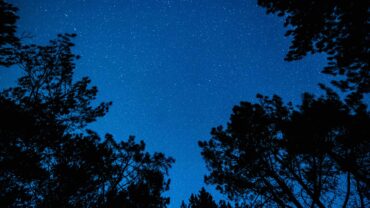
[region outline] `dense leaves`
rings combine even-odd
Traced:
[[[182,208],[231,208],[231,205],[222,200],[217,203],[216,202],[213,198],[211,194],[207,192],[203,187],[199,192],[199,194],[192,194],[189,199],[188,205],[184,202],[182,202],[181,207]]]
[[[16,35],[16,28],[17,30],[16,23],[18,17],[16,14],[17,8],[10,4],[5,2],[4,0],[0,0],[0,66],[10,66],[13,62],[14,64],[14,59],[13,61],[15,51],[14,48],[20,45],[19,39]]]
[[[2,94],[25,108],[32,109],[40,108],[54,118],[58,124],[70,129],[84,127],[89,123],[93,122],[96,118],[104,115],[111,104],[110,102],[100,104],[96,107],[91,106],[91,102],[95,99],[97,91],[95,86],[89,87],[90,82],[89,78],[85,77],[78,81],[73,83],[73,72],[75,69],[75,61],[80,57],[72,53],[72,47],[75,45],[70,41],[76,34],[60,34],[57,39],[50,41],[50,44],[46,46],[30,45],[22,46],[18,51],[17,62],[23,70],[24,74],[18,81],[18,86],[5,90]]]
[[[23,75],[19,78],[17,87],[6,89],[0,93],[0,207],[132,207],[139,208],[156,207],[160,208],[165,207],[169,204],[169,198],[162,195],[169,187],[168,170],[175,160],[160,153],[149,154],[146,150],[143,142],[136,142],[132,136],[126,141],[117,142],[112,135],[107,134],[103,139],[94,131],[86,129],[87,125],[106,114],[111,103],[105,102],[94,105],[98,88],[89,86],[90,80],[86,77],[77,81],[73,81],[74,64],[78,56],[72,52],[74,34],[66,34],[60,35],[46,46],[17,44],[18,39],[10,38],[15,32],[15,8],[1,1],[1,15],[11,19],[1,19],[1,43],[15,52],[12,61],[2,65],[9,66],[15,63],[23,71]],[[7,58],[4,54],[0,54],[2,59]]]
[[[258,0],[258,4],[266,9],[268,13],[274,13],[285,19],[285,26],[289,28],[285,36],[291,36],[293,39],[285,60],[291,61],[300,59],[310,53],[327,53],[328,65],[322,72],[334,75],[345,75],[346,79],[333,81],[336,85],[343,89],[354,89],[362,93],[370,91],[370,73],[369,62],[370,58],[369,49],[370,45],[369,24],[369,1],[355,0],[357,1],[341,0],[303,0],[299,1],[293,0]]]
[[[259,95],[260,103],[242,102],[235,107],[226,128],[220,126],[211,130],[212,138],[208,141],[203,141],[199,143],[210,174],[206,176],[206,182],[214,185],[231,199],[240,201],[248,207],[364,207],[370,206],[369,178],[370,150],[370,113],[362,98],[370,92],[369,55],[369,3],[365,1],[326,1],[292,1],[258,0],[258,4],[267,9],[267,13],[274,13],[285,18],[285,25],[288,29],[286,35],[292,37],[292,44],[286,57],[288,61],[298,60],[310,53],[326,53],[329,65],[322,72],[333,75],[345,75],[339,79],[335,79],[332,83],[343,91],[350,90],[350,94],[343,94],[344,100],[332,90],[324,85],[320,85],[327,95],[316,98],[313,94],[304,93],[302,103],[298,106],[294,106],[290,103],[284,104],[278,95],[271,98]]]
[[[206,182],[217,185],[218,189],[233,199],[247,200],[251,206],[282,207],[286,206],[305,207],[311,206],[318,207],[335,207],[339,206],[366,207],[369,202],[369,175],[368,177],[370,158],[369,146],[370,130],[370,114],[365,105],[354,108],[341,101],[333,91],[327,90],[327,96],[316,98],[310,94],[304,94],[302,104],[295,108],[291,104],[285,105],[279,97],[275,96],[271,99],[259,95],[260,103],[242,102],[239,106],[235,106],[226,130],[222,126],[212,129],[212,138],[208,141],[200,142],[203,156],[211,173],[206,178]]]

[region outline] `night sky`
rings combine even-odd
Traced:
[[[98,87],[99,91],[98,101],[113,101],[113,105],[108,114],[89,127],[97,131],[102,135],[107,132],[112,133],[118,140],[127,139],[129,135],[135,135],[138,140],[144,140],[150,152],[159,151],[175,158],[176,162],[170,172],[171,188],[167,194],[171,197],[171,207],[178,207],[182,200],[187,200],[191,193],[198,192],[203,185],[203,177],[207,172],[196,141],[209,139],[211,127],[227,124],[232,107],[242,101],[255,101],[255,94],[259,92],[266,95],[279,94],[287,101],[293,100],[297,103],[303,91],[321,93],[316,85],[329,77],[319,74],[325,62],[322,56],[307,57],[300,61],[291,63],[284,62],[283,58],[289,46],[289,39],[284,37],[283,20],[271,15],[266,15],[265,11],[257,6],[256,0],[86,0],[15,0],[9,1],[20,9],[19,32],[26,32],[34,35],[30,42],[45,43],[60,33],[77,33],[75,52],[83,57],[77,64],[76,77],[89,76]],[[14,81],[19,74],[19,70],[0,70],[0,86],[4,87],[14,85]],[[206,186],[213,194],[212,187]]]

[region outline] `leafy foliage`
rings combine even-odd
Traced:
[[[17,30],[16,23],[18,17],[16,14],[17,8],[10,4],[5,2],[4,0],[0,0],[0,66],[8,66],[12,65],[15,51],[14,52],[14,47],[15,47],[19,46],[20,42],[19,38],[16,35],[16,28]]]
[[[93,131],[85,128],[88,124],[105,115],[109,108],[111,102],[104,102],[97,105],[93,105],[97,92],[97,87],[89,87],[90,81],[86,76],[79,81],[73,82],[74,63],[79,57],[72,52],[74,34],[63,34],[46,46],[30,45],[18,45],[12,48],[16,52],[15,61],[10,63],[19,65],[24,72],[18,81],[18,86],[4,90],[0,95],[0,207],[133,207],[137,208],[156,207],[160,208],[165,207],[169,204],[169,198],[163,196],[163,192],[167,191],[169,187],[168,170],[175,160],[160,153],[149,154],[146,150],[144,142],[136,142],[132,136],[126,141],[117,142],[109,133],[103,138]],[[5,5],[13,16],[16,8],[1,1],[1,16],[5,16],[3,6]],[[7,44],[12,45],[18,44],[15,40],[7,38]],[[6,37],[6,31],[1,30],[1,37]],[[1,58],[7,58],[2,54]]]
[[[282,1],[274,0],[258,0],[258,4],[266,9],[268,13],[274,13],[285,19],[285,25],[288,29],[285,36],[291,36],[293,39],[286,58],[289,61],[301,59],[309,53],[327,53],[328,65],[322,72],[333,75],[345,75],[346,79],[342,80],[335,80],[333,83],[342,89],[356,90],[361,93],[369,93],[370,89],[369,49],[370,45],[369,26],[369,1],[329,0],[301,0],[303,1],[287,0]]]
[[[222,200],[217,204],[215,200],[213,198],[211,194],[207,192],[204,188],[202,188],[197,195],[192,194],[189,199],[189,204],[187,205],[183,202],[182,201],[181,208],[231,208],[231,205]]]
[[[235,106],[226,130],[222,126],[212,129],[212,139],[198,143],[202,149],[202,154],[211,172],[206,178],[206,182],[217,185],[217,189],[234,199],[248,200],[249,206],[258,207],[283,207],[287,206],[304,207],[336,207],[341,200],[344,206],[349,205],[359,207],[366,207],[369,202],[369,165],[370,161],[369,142],[370,132],[368,128],[370,124],[370,114],[365,105],[358,106],[354,108],[342,102],[334,92],[327,89],[327,96],[316,98],[310,94],[304,94],[302,104],[295,108],[290,104],[285,105],[279,96],[274,96],[272,99],[259,95],[260,103],[242,102],[239,106]]]
[[[235,106],[229,122],[226,128],[220,126],[211,130],[211,140],[199,142],[203,156],[211,173],[206,176],[206,182],[217,186],[219,190],[231,199],[238,200],[248,207],[368,207],[370,195],[369,190],[370,179],[368,175],[370,160],[369,144],[370,132],[370,114],[367,106],[363,102],[363,97],[370,92],[368,14],[370,10],[367,1],[286,1],[258,0],[258,4],[267,9],[267,13],[274,13],[285,18],[285,25],[288,29],[286,36],[292,36],[292,44],[286,57],[287,61],[299,60],[309,53],[326,53],[329,62],[322,72],[333,75],[344,75],[345,79],[333,80],[332,83],[343,91],[351,90],[344,101],[332,90],[324,85],[320,85],[327,94],[318,98],[308,93],[304,93],[302,104],[295,107],[290,103],[284,104],[281,98],[277,96],[270,98],[258,94],[259,103],[241,102],[239,106]]]

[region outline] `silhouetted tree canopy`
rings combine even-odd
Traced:
[[[14,58],[14,47],[19,45],[19,39],[16,35],[16,28],[17,30],[16,22],[18,18],[16,14],[17,10],[17,8],[10,4],[5,2],[4,0],[0,0],[0,65],[6,66],[10,66],[13,62],[12,58]]]
[[[47,46],[17,44],[18,38],[10,38],[15,32],[14,22],[16,18],[14,7],[1,1],[1,16],[11,17],[6,23],[1,22],[1,47],[17,45],[11,49],[15,51],[15,61],[8,64],[16,64],[23,70],[23,74],[18,80],[18,86],[3,90],[0,94],[0,207],[132,207],[139,208],[156,207],[160,208],[165,207],[169,204],[169,198],[162,195],[169,187],[168,170],[175,160],[160,153],[149,154],[145,151],[145,142],[136,142],[132,136],[126,141],[117,142],[109,133],[103,138],[93,131],[85,128],[88,124],[105,115],[109,108],[111,102],[104,102],[93,106],[98,88],[90,86],[90,80],[86,77],[73,82],[73,73],[75,69],[75,62],[79,57],[72,52],[74,34],[66,34],[60,35]],[[9,26],[10,30],[2,30]],[[2,58],[6,58],[4,54],[0,54]]]
[[[292,42],[285,60],[291,61],[301,59],[309,53],[327,53],[328,65],[322,72],[333,75],[345,75],[346,79],[333,82],[342,89],[356,90],[362,93],[370,91],[370,70],[369,65],[370,55],[369,48],[370,44],[369,25],[369,1],[363,0],[303,0],[299,1],[293,0],[258,0],[258,4],[266,9],[268,13],[274,13],[285,19],[285,27],[289,27],[286,36],[292,37]]]
[[[362,104],[353,107],[341,101],[337,94],[326,88],[326,95],[316,98],[309,93],[304,94],[302,104],[296,107],[289,103],[285,105],[279,96],[271,98],[259,95],[260,103],[241,102],[239,106],[235,106],[229,122],[226,128],[220,126],[212,130],[212,138],[208,141],[199,142],[203,156],[211,173],[206,178],[207,183],[216,185],[218,190],[227,195],[232,199],[246,200],[253,207],[369,207],[369,174],[370,154],[369,149],[370,127],[370,115],[366,105]]]
[[[213,198],[211,194],[207,192],[203,187],[199,192],[199,194],[192,194],[189,199],[188,205],[183,201],[180,207],[183,208],[231,208],[231,205],[222,200],[217,203],[216,202]]]
[[[290,1],[258,0],[258,4],[267,9],[267,13],[275,13],[285,19],[285,25],[288,29],[286,36],[293,37],[290,49],[286,57],[287,61],[299,60],[309,53],[326,53],[329,65],[322,72],[333,75],[345,75],[344,79],[334,80],[333,84],[344,91],[348,90],[352,91],[344,100],[330,88],[320,85],[326,94],[320,98],[305,92],[301,105],[294,106],[290,103],[285,104],[279,96],[269,97],[258,95],[259,103],[243,102],[233,108],[233,113],[226,128],[220,126],[211,130],[211,140],[198,142],[210,173],[206,178],[207,183],[216,185],[216,188],[233,200],[239,201],[246,207],[370,207],[369,177],[370,167],[370,113],[367,106],[362,99],[370,90],[369,55],[369,3],[365,1],[304,1]]]

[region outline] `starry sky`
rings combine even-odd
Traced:
[[[283,60],[289,46],[290,39],[285,37],[282,19],[266,14],[264,10],[257,6],[256,0],[10,0],[20,11],[19,32],[27,32],[33,36],[30,42],[42,44],[53,38],[59,33],[77,33],[75,52],[83,57],[78,61],[75,77],[89,76],[99,90],[98,101],[113,101],[113,105],[108,114],[89,127],[97,131],[102,135],[107,132],[112,133],[117,140],[126,139],[130,135],[134,135],[140,140],[144,140],[150,152],[159,151],[175,158],[176,162],[170,172],[171,188],[167,193],[171,198],[170,207],[179,207],[181,200],[187,200],[191,193],[198,192],[203,185],[218,198],[220,197],[211,186],[206,186],[203,182],[203,178],[207,171],[196,141],[210,139],[210,128],[227,123],[232,107],[242,101],[255,101],[255,93],[261,93],[267,95],[277,94],[282,96],[285,101],[299,101],[301,93],[305,91],[319,93],[317,82],[327,82],[327,77],[319,73],[325,63],[323,55],[309,56],[300,61],[289,63]],[[13,85],[20,72],[16,70],[0,70],[0,84],[1,88]]]

